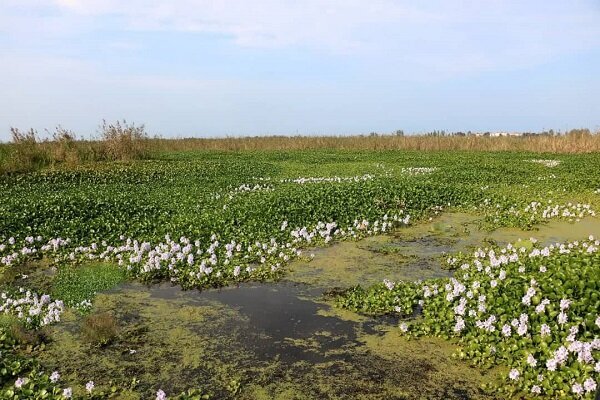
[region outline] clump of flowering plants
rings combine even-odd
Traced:
[[[339,305],[359,311],[375,313],[398,313],[409,317],[416,311],[421,311],[421,315],[409,324],[403,323],[400,328],[409,335],[433,335],[449,338],[456,338],[461,346],[459,356],[484,366],[500,365],[509,368],[505,384],[496,388],[511,396],[516,394],[528,396],[594,398],[600,373],[600,242],[591,236],[585,240],[542,247],[535,242],[532,248],[509,246],[502,248],[485,248],[468,255],[459,255],[448,259],[449,264],[456,269],[455,277],[414,283],[386,282],[367,289],[353,289],[342,294],[338,300]]]

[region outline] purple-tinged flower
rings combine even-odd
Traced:
[[[520,375],[519,371],[516,369],[512,369],[509,373],[509,375],[508,375],[511,380],[518,380]]]
[[[63,397],[70,399],[72,396],[72,390],[70,387],[68,388],[63,389]]]
[[[542,390],[540,386],[538,385],[533,385],[531,389],[531,393],[536,394],[541,394]]]
[[[583,394],[584,390],[582,385],[579,383],[574,383],[572,386],[572,392],[575,394],[579,395]]]
[[[551,330],[549,326],[546,324],[542,324],[540,328],[540,333],[542,337],[547,336],[551,334]]]
[[[27,378],[23,378],[19,377],[15,382],[15,384],[14,384],[16,388],[20,388],[28,382],[28,380]]]
[[[393,290],[395,286],[395,283],[387,279],[384,279],[383,282],[387,289],[389,290]]]
[[[166,400],[167,398],[165,392],[161,389],[159,389],[156,394],[156,400]]]
[[[595,392],[597,388],[597,384],[595,380],[591,377],[585,380],[583,386],[586,392]]]
[[[95,385],[93,381],[90,381],[86,383],[86,391],[91,394],[94,389]]]
[[[558,323],[562,325],[563,325],[568,322],[568,318],[567,314],[563,311],[560,312],[558,316]]]
[[[54,371],[50,376],[50,380],[52,383],[56,383],[60,378],[60,373],[59,375],[58,371]]]

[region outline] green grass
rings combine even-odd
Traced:
[[[126,279],[124,270],[116,265],[108,263],[95,263],[77,267],[67,266],[60,269],[53,282],[52,296],[57,299],[61,299],[68,305],[75,305],[80,303],[85,300],[92,300],[96,293],[101,291],[110,289],[121,283]]]

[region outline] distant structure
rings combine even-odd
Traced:
[[[499,131],[501,132],[491,132],[490,135],[492,137],[513,136],[522,136],[522,133],[518,132],[505,132]]]

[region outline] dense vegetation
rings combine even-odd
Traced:
[[[83,313],[95,294],[129,277],[146,281],[168,280],[188,288],[218,287],[236,282],[278,279],[291,259],[304,256],[303,248],[380,233],[430,217],[443,210],[462,210],[480,215],[482,228],[493,229],[502,226],[529,228],[552,219],[576,220],[593,215],[600,204],[600,154],[565,155],[504,152],[442,152],[313,150],[309,151],[195,152],[157,153],[154,160],[97,163],[71,167],[64,165],[25,174],[0,175],[0,270],[4,276],[0,311],[12,318],[0,332],[0,387],[4,386],[0,398],[69,398],[70,388],[63,389],[57,376],[44,371],[22,350],[28,346],[43,346],[43,338],[37,341],[15,333],[15,318],[28,330],[58,322],[64,307],[76,307]],[[598,364],[577,361],[577,354],[587,342],[592,360],[598,360],[600,327],[598,319],[598,256],[596,239],[583,238],[566,253],[555,246],[539,258],[532,248],[487,249],[477,258],[459,254],[450,266],[461,267],[453,280],[419,283],[391,283],[348,290],[338,300],[341,305],[361,312],[409,315],[422,306],[423,314],[419,321],[400,328],[411,333],[460,337],[464,346],[463,356],[483,365],[501,364],[512,369],[506,386],[508,393],[540,394],[546,396],[573,395],[592,396],[592,385],[598,377]],[[34,265],[58,269],[50,296],[35,293],[46,288],[18,275]],[[557,361],[558,368],[537,384],[538,370],[559,350],[565,345],[568,359]],[[86,395],[98,398],[118,395],[120,388],[93,389]],[[547,301],[547,316],[524,308],[523,296],[529,296],[532,308]],[[484,311],[457,313],[456,306],[477,308],[483,295]],[[496,265],[496,255],[513,253],[519,256]],[[437,285],[437,296],[425,296],[425,285]],[[547,324],[552,340],[540,337],[541,324]],[[530,336],[511,333],[525,323]],[[582,345],[571,351],[565,341],[572,338]],[[512,326],[510,336],[502,335],[503,325]],[[568,322],[561,323],[558,316],[562,307]],[[180,398],[200,398],[195,391]],[[89,273],[96,277],[94,286],[89,284]],[[448,301],[445,293],[459,291]],[[468,298],[468,288],[477,286]]]

